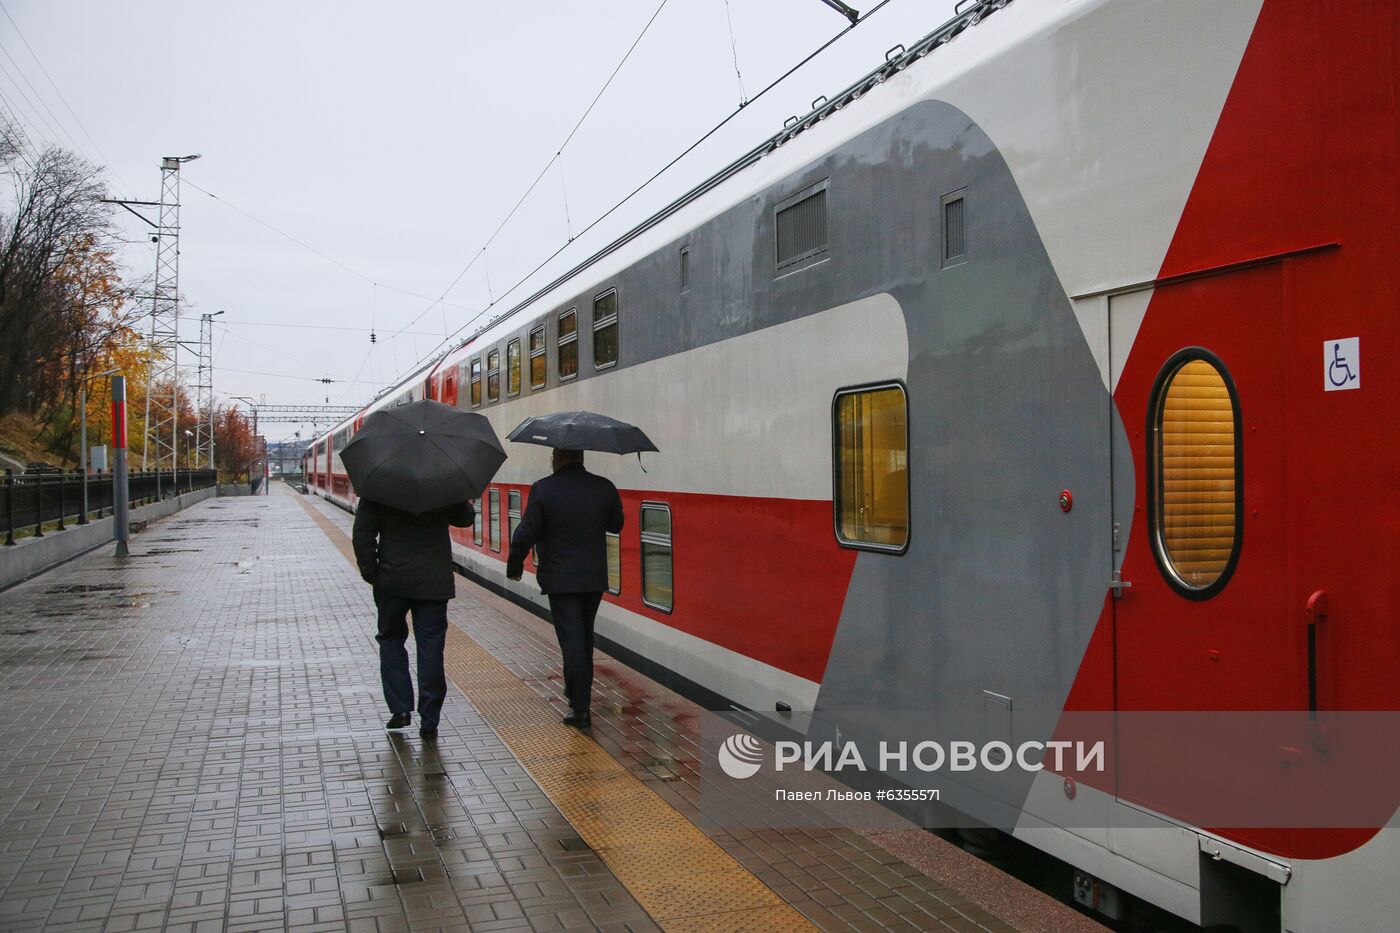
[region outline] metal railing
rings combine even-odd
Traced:
[[[64,530],[68,524],[85,524],[91,519],[111,515],[113,507],[113,482],[111,472],[17,474],[7,469],[0,484],[0,529],[4,534],[4,545],[14,545],[17,535],[33,534],[36,538],[55,530]],[[169,471],[131,472],[128,478],[130,504],[135,506],[213,486],[217,482],[214,470],[181,471],[173,477]],[[87,514],[83,510],[84,483],[87,489]]]

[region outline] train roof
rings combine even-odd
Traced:
[[[738,175],[861,98],[1014,0],[963,0],[955,9],[955,16],[909,47],[897,45],[887,52],[883,63],[835,95],[818,97],[806,115],[790,117],[778,131],[525,298],[478,326],[468,337],[434,355],[396,383],[382,391],[358,414],[338,423],[311,443],[335,433],[370,411],[396,404],[400,395],[429,376],[448,359],[466,350],[521,312],[537,306],[543,314],[554,306],[548,299],[567,285],[572,293],[588,286],[583,274],[600,266],[639,238],[700,203]],[[710,203],[707,215],[694,217],[697,223],[732,205],[736,199]]]

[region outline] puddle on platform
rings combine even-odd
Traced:
[[[248,518],[211,518],[189,519],[169,523],[168,527],[194,527],[212,524],[235,524],[246,525],[255,527],[259,525],[259,519],[255,517]]]
[[[365,885],[372,888],[377,887],[394,887],[397,883],[393,874],[375,874],[373,875],[367,875],[360,879],[356,879],[357,883]]]
[[[112,592],[127,589],[126,584],[116,583],[92,583],[88,584],[72,584],[50,587],[44,590],[45,594],[96,593]]]

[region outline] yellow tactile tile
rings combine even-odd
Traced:
[[[619,872],[609,850],[598,853],[633,895],[660,924],[673,919],[691,918],[707,914],[785,906],[767,886],[731,859],[734,869],[718,871],[699,871],[672,874],[659,878],[630,878],[627,865]]]
[[[655,863],[666,864],[667,853],[666,848],[670,843],[669,839],[659,837],[653,832],[646,837],[632,841],[619,840],[614,844],[610,843],[602,846],[596,851],[616,861],[640,864]],[[680,871],[704,873],[731,870],[735,862],[724,851],[717,848],[713,850],[698,850],[692,853],[684,866],[672,865]]]
[[[664,924],[669,933],[784,933],[791,929],[792,909],[785,906],[781,908],[765,908],[742,910],[671,919]]]
[[[789,931],[815,929],[805,918],[583,733],[559,723],[557,710],[460,629],[451,628],[446,644],[445,666],[448,675],[579,834],[653,918],[667,931]],[[354,563],[348,536],[308,503],[300,502],[344,556]]]

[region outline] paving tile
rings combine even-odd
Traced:
[[[209,500],[153,526],[133,540],[133,556],[120,563],[103,548],[6,592],[0,603],[0,633],[0,654],[8,714],[0,733],[0,928],[392,930],[655,930],[657,926],[594,851],[562,848],[576,833],[468,699],[451,688],[437,744],[425,746],[414,733],[384,734],[371,598],[330,533],[349,529],[350,515],[276,486],[273,497]],[[1011,929],[991,911],[928,877],[869,835],[838,828],[805,830],[737,829],[711,832],[711,840],[770,891],[821,929]],[[635,778],[699,826],[698,707],[602,655],[597,664],[594,740]],[[449,620],[503,667],[502,701],[538,711],[558,705],[562,680],[553,632],[535,617],[460,580]],[[735,929],[764,929],[764,907],[721,915]]]
[[[482,929],[529,929],[524,904],[582,912],[566,878],[550,867],[556,841],[527,831],[567,823],[461,694],[451,693],[437,746],[427,749],[415,734],[385,734],[370,592],[289,491],[273,497],[210,500],[156,524],[132,540],[132,557],[119,563],[105,547],[4,593],[0,613],[0,634],[0,681],[6,686],[7,712],[0,738],[0,928],[120,930],[463,929],[468,909],[485,910]],[[584,851],[579,879],[607,887],[616,902],[640,910],[594,853]]]

